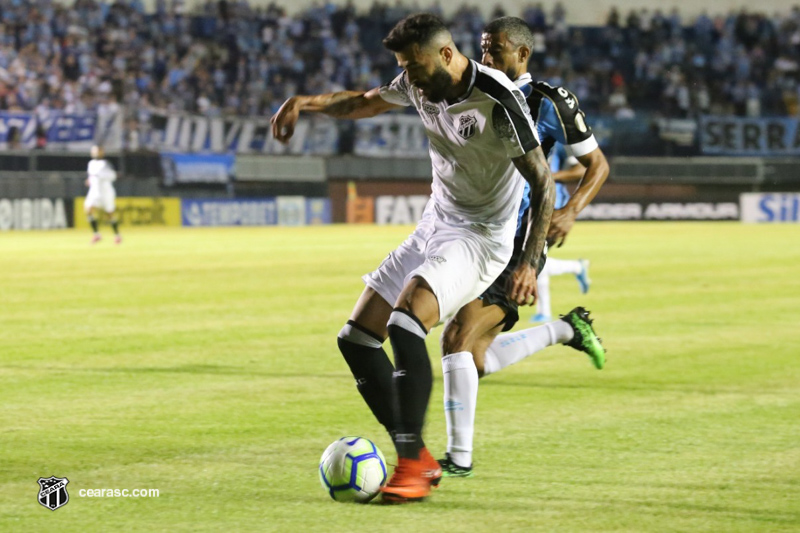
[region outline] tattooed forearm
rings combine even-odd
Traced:
[[[536,267],[543,252],[555,202],[555,185],[547,162],[541,149],[537,148],[520,157],[513,160],[516,167],[525,179],[529,182],[531,189],[531,203],[528,232],[526,239],[522,260]]]
[[[337,118],[361,118],[370,106],[370,101],[365,97],[365,93],[354,91],[341,91],[339,92],[320,95],[305,97],[301,104],[301,111],[318,112]]]
[[[323,113],[336,118],[353,119],[372,117],[390,110],[398,106],[383,99],[379,87],[366,92],[344,91],[313,96],[301,95],[290,97],[270,119],[273,137],[283,143],[287,143],[292,137],[301,112]]]
[[[343,118],[348,116],[360,107],[365,107],[367,102],[362,93],[347,91],[341,91],[331,95],[330,100],[325,107],[323,111],[327,115],[339,118]]]

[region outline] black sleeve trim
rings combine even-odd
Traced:
[[[530,111],[523,108],[522,104],[517,98],[514,92],[489,75],[479,70],[476,75],[475,86],[503,106],[514,128],[522,149],[526,153],[539,146],[530,116]],[[516,92],[524,103],[524,97],[520,91]]]
[[[586,140],[592,136],[592,130],[585,121],[585,114],[580,110],[578,98],[566,89],[562,87],[554,87],[552,91],[545,91],[540,87],[532,86],[533,90],[541,94],[543,98],[548,98],[552,103],[560,122],[567,145],[577,144]],[[567,95],[565,98],[558,90],[564,91]]]

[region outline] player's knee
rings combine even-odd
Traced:
[[[493,333],[488,333],[479,339],[472,351],[473,357],[479,377],[483,377],[485,373],[485,368],[486,352],[488,347],[496,337]]]
[[[428,331],[438,322],[439,316],[439,304],[435,294],[430,286],[423,278],[415,277],[404,289],[400,295],[395,305],[395,309],[401,309],[408,312],[417,318],[424,328]]]
[[[453,318],[447,324],[441,338],[441,350],[443,356],[466,351],[471,351],[471,341],[462,325]]]
[[[477,357],[476,354],[473,354],[473,360],[475,364],[477,371],[479,377],[483,377],[484,373],[484,361],[483,357]]]
[[[343,355],[347,356],[348,346],[353,344],[370,348],[382,348],[383,341],[380,336],[352,320],[349,320],[343,327],[338,334],[337,341],[339,348]]]

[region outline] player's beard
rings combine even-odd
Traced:
[[[439,103],[445,100],[447,93],[452,87],[454,82],[452,77],[444,67],[438,65],[435,69],[426,85],[429,93],[426,97],[429,102],[435,103]]]

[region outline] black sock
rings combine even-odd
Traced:
[[[392,386],[392,377],[394,369],[383,347],[373,347],[361,345],[342,338],[338,338],[338,346],[356,381],[357,387],[361,395],[376,418],[386,429],[394,441],[395,425]],[[348,321],[349,325],[381,342],[378,337],[362,328],[352,321]]]
[[[424,338],[419,335],[428,333],[413,313],[400,309],[395,309],[388,325],[389,338],[394,351],[395,361],[394,385],[397,427],[396,445],[398,456],[415,459],[419,458],[419,451],[424,445],[422,439],[422,430],[431,392],[433,379],[431,366]]]
[[[115,234],[117,235],[119,234],[118,225],[118,220],[116,219],[111,219],[110,223]]]
[[[93,231],[96,233],[98,232],[98,223],[96,218],[92,216],[89,216],[88,219]]]

